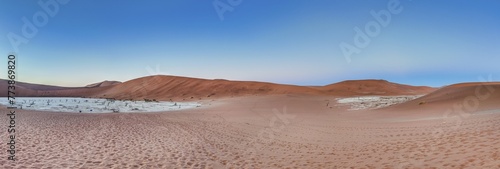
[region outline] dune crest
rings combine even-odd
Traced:
[[[123,82],[115,81],[109,81],[105,80],[107,81],[101,81],[103,82],[94,83],[86,86],[84,86],[89,88],[96,87],[101,87],[110,86],[122,83]]]

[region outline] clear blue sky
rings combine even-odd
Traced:
[[[158,73],[170,75],[206,78],[221,78],[233,80],[248,80],[303,85],[324,85],[348,79],[384,79],[405,84],[438,86],[469,81],[479,81],[478,77],[492,75],[494,80],[500,79],[500,1],[491,0],[465,1],[400,0],[402,11],[397,14],[391,14],[391,21],[374,36],[366,47],[360,49],[360,53],[351,55],[351,62],[347,61],[339,45],[343,42],[353,45],[356,33],[353,28],[358,27],[364,30],[366,24],[375,20],[370,11],[388,10],[389,0],[366,1],[348,0],[283,1],[279,0],[244,0],[224,13],[222,21],[211,0],[132,1],[98,0],[72,0],[65,4],[58,4],[60,10],[53,16],[48,15],[48,22],[41,27],[37,27],[38,32],[25,43],[17,45],[19,81],[66,86],[80,86],[104,80],[116,80],[123,81]],[[0,4],[0,50],[6,63],[7,54],[14,51],[9,32],[23,37],[23,16],[33,23],[33,16],[38,16],[39,22],[43,21],[43,9],[36,0],[28,1],[2,0]],[[221,4],[231,5],[225,0],[220,0]]]

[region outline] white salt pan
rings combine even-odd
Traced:
[[[386,107],[392,105],[401,103],[416,99],[424,95],[412,95],[410,96],[364,96],[356,97],[344,98],[336,99],[338,100],[336,101],[342,105],[348,105],[352,108],[349,109],[351,110],[376,109]]]
[[[15,100],[16,104],[14,105],[19,109],[47,111],[57,112],[94,113],[128,112],[154,112],[169,111],[193,108],[201,106],[201,104],[194,102],[166,102],[162,101],[158,102],[134,101],[128,101],[114,100],[102,99],[80,98],[67,98],[33,97],[17,97]],[[0,98],[0,105],[9,106],[7,98]]]

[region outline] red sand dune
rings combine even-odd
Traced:
[[[328,95],[335,96],[358,95],[401,95],[424,94],[435,90],[429,87],[417,87],[392,83],[386,81],[368,80],[347,81],[320,87],[299,86],[246,81],[210,80],[193,78],[170,76],[151,76],[132,80],[115,86],[102,94],[94,97],[111,97],[120,99],[145,98],[164,100],[175,99],[201,99],[211,97],[230,97],[256,95],[302,94],[311,95]]]
[[[150,76],[136,79],[114,86],[105,92],[94,97],[110,97],[120,99],[139,99],[143,98],[163,100],[195,99],[215,97],[227,97],[255,95],[291,94],[289,93],[304,94],[322,94],[322,92],[313,88],[309,87],[275,84],[271,83],[243,81],[213,80],[171,76]]]
[[[91,97],[141,100],[147,98],[147,99],[168,100],[185,100],[213,98],[246,96],[259,95],[271,95],[290,94],[313,95],[338,96],[379,95],[410,95],[428,93],[436,89],[428,87],[418,87],[393,83],[381,80],[358,80],[346,81],[325,86],[300,86],[248,81],[210,80],[205,79],[171,76],[150,76],[132,80],[122,83],[114,81],[106,81],[89,85],[86,87],[71,88],[23,83],[18,83],[16,90],[19,96],[54,97]],[[6,81],[0,87],[0,92],[6,89]]]

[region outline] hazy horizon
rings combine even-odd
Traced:
[[[0,30],[4,38],[0,41],[0,49],[6,57],[9,52],[18,52],[18,81],[59,86],[78,87],[106,80],[124,81],[156,74],[212,79],[221,79],[268,82],[285,84],[321,86],[345,80],[370,79],[381,79],[409,85],[438,87],[451,84],[476,81],[489,76],[496,80],[500,72],[498,68],[500,48],[500,26],[499,17],[500,1],[462,1],[446,2],[401,0],[357,1],[330,1],[324,0],[312,2],[246,1],[231,5],[229,10],[220,15],[213,3],[219,1],[150,1],[146,2],[126,1],[64,1],[60,0],[56,11],[51,5],[50,13],[36,1],[5,1],[0,6],[0,22],[4,23]],[[357,27],[366,34],[365,25],[378,22],[380,30],[370,38],[366,45],[356,46]],[[385,26],[372,13],[380,14],[382,10],[389,11],[391,4],[394,9]],[[346,57],[341,47],[342,42],[357,47],[359,52]],[[37,30],[30,38],[22,34],[25,23],[34,24]],[[47,16],[47,22],[38,27],[32,17],[43,15]],[[12,43],[12,33],[27,41],[16,45]],[[225,0],[217,5],[230,5]]]
[[[245,80],[224,79],[222,78],[202,78],[196,77],[180,76],[175,76],[177,77],[183,77],[199,79],[214,80],[220,80],[218,79],[233,81],[244,81],[255,82],[272,83],[284,85],[288,85],[307,86],[324,86],[341,82],[346,81],[355,80],[353,81],[360,80],[385,80],[392,83],[396,83],[405,85],[420,86],[424,86],[436,88],[444,87],[449,85],[458,84],[460,83],[454,83],[448,84],[446,84],[441,86],[421,85],[416,85],[404,83],[401,83],[384,79],[346,79],[338,81],[333,81],[329,83],[322,85],[314,85],[300,84],[282,83],[278,83],[265,81]],[[116,81],[122,83],[133,80],[145,77],[149,77],[147,76],[142,76],[144,77],[139,77],[122,81],[109,79],[93,82],[79,86],[68,86],[53,84],[48,84],[40,83],[25,81],[19,81],[17,82],[26,83],[40,85],[54,86],[59,87],[86,87],[86,86],[107,81]],[[476,81],[469,81],[459,82],[461,83],[478,82],[491,82],[492,76],[480,76],[478,80]],[[158,75],[161,76],[174,76],[176,75]],[[157,76],[155,75],[149,75],[152,76]],[[0,79],[3,80],[7,80],[5,79]]]

